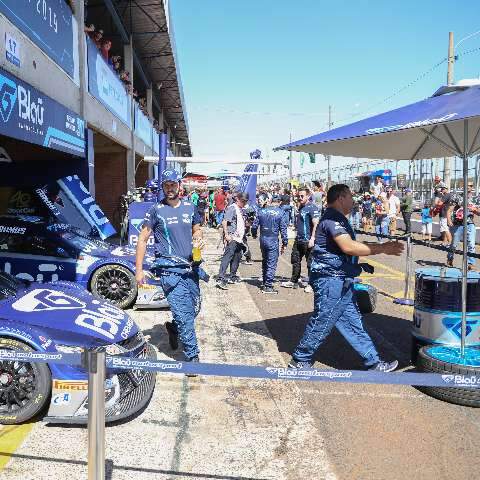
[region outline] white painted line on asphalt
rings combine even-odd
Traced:
[[[362,392],[340,391],[324,391],[312,389],[302,389],[302,393],[325,396],[339,396],[358,397],[381,398],[393,398],[404,399],[409,398],[413,399],[420,398],[429,398],[424,395],[420,394],[389,393]]]

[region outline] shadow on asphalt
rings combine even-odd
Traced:
[[[400,318],[376,313],[363,316],[364,326],[372,338],[377,349],[382,359],[389,360],[398,359],[401,368],[410,365],[411,337],[411,322]],[[309,318],[309,314],[298,314],[289,316],[272,318],[255,322],[236,324],[235,327],[254,333],[261,334],[265,330],[261,328],[262,324],[266,325],[273,339],[277,344],[278,352],[291,354],[301,338]],[[324,365],[337,369],[364,369],[361,359],[338,331],[335,328],[317,352],[314,359]]]
[[[419,259],[420,260],[416,260],[416,263],[421,266],[432,266],[445,267],[446,265],[446,263],[445,262],[441,262],[425,260]]]
[[[111,480],[113,477],[113,471],[141,472],[147,474],[158,474],[169,475],[174,478],[177,476],[184,478],[223,480],[268,480],[259,478],[236,476],[223,475],[191,472],[161,469],[156,469],[139,466],[116,465],[111,459],[105,459],[105,480]],[[0,451],[0,457],[9,457],[38,461],[86,466],[88,462],[81,460],[75,460],[60,458],[48,457],[4,452]]]
[[[152,328],[143,330],[144,336],[150,336],[150,343],[156,347],[158,351],[167,355],[173,360],[179,361],[183,361],[185,358],[182,352],[181,342],[178,349],[174,351],[171,348],[168,342],[168,334],[164,324],[155,324]]]

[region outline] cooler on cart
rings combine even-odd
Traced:
[[[416,362],[418,351],[422,346],[434,344],[454,346],[460,346],[462,317],[461,288],[462,273],[460,269],[434,267],[436,268],[421,268],[416,271],[415,290],[415,297],[412,334],[412,361]],[[480,346],[480,272],[468,272],[467,299],[466,346]]]

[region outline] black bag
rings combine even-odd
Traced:
[[[354,284],[354,292],[357,303],[361,313],[364,314],[372,313],[376,309],[377,294],[377,290],[374,286],[358,282]]]

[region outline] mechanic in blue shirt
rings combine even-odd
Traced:
[[[288,220],[284,212],[280,207],[280,197],[274,197],[271,205],[268,205],[268,200],[264,195],[260,195],[259,200],[260,207],[251,228],[253,238],[256,238],[258,229],[260,228],[260,244],[262,255],[262,271],[263,283],[261,287],[262,292],[268,294],[276,294],[279,292],[273,288],[273,284],[278,261],[279,253],[283,254],[288,242],[287,228]],[[282,245],[279,250],[279,232],[281,236]]]
[[[189,361],[199,362],[199,350],[195,330],[194,321],[200,310],[201,300],[200,296],[198,268],[192,267],[192,249],[194,240],[197,247],[203,248],[203,233],[200,226],[201,220],[196,207],[192,202],[181,200],[179,196],[180,183],[181,177],[175,170],[167,170],[162,173],[161,184],[165,198],[160,202],[155,204],[147,213],[139,237],[136,253],[136,280],[140,284],[145,283],[145,274],[143,270],[143,261],[149,236],[153,231],[155,243],[155,255],[156,259],[153,269],[161,276],[161,284],[171,308],[173,323],[168,322],[166,326],[169,337],[170,346],[175,350],[178,346],[177,334],[183,344],[185,357]]]
[[[301,274],[301,261],[305,257],[308,267],[310,254],[314,244],[316,230],[320,217],[320,211],[317,205],[310,201],[311,193],[307,187],[302,187],[298,189],[299,209],[296,218],[296,237],[292,249],[291,257],[292,271],[291,280],[286,282],[282,282],[281,286],[287,288],[298,288],[299,281]],[[302,284],[301,287],[306,287],[306,284]]]
[[[353,203],[352,193],[347,185],[338,184],[331,187],[327,193],[327,208],[316,231],[315,244],[311,255],[310,280],[314,293],[314,310],[300,342],[294,351],[289,366],[293,368],[312,368],[314,354],[335,326],[348,342],[359,354],[369,369],[385,372],[393,371],[398,365],[398,361],[386,362],[381,360],[371,339],[364,329],[361,316],[354,295],[354,277],[358,276],[362,269],[372,272],[372,267],[367,264],[358,264],[356,257],[378,254],[401,255],[404,245],[397,242],[388,242],[381,244],[371,245],[356,241],[354,232],[346,216],[350,213]]]

